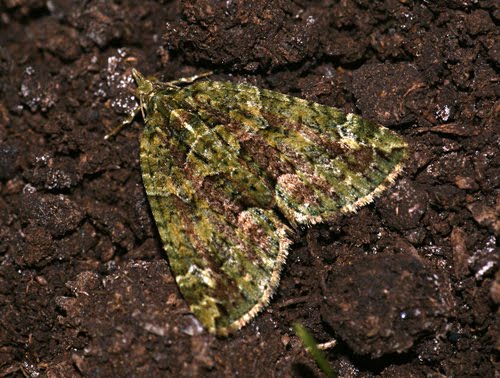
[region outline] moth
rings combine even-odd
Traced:
[[[140,158],[143,181],[151,209],[171,268],[181,293],[195,316],[210,333],[225,336],[239,329],[253,319],[269,302],[279,283],[280,275],[291,242],[290,237],[297,226],[331,221],[368,203],[392,183],[401,171],[407,152],[407,143],[394,132],[378,124],[338,109],[249,85],[226,82],[181,80],[164,84],[154,78],[146,78],[134,69],[133,75],[137,84],[136,94],[145,123],[140,140]]]

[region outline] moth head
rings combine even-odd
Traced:
[[[146,113],[154,109],[154,99],[157,94],[162,94],[162,95],[174,93],[180,90],[182,85],[189,84],[200,78],[208,76],[212,74],[212,72],[207,72],[197,75],[191,77],[183,78],[168,82],[161,82],[154,77],[145,78],[140,72],[135,69],[132,69],[132,74],[137,86],[135,94],[140,103],[138,106],[133,109],[123,123],[115,128],[109,133],[105,135],[104,139],[108,139],[116,134],[125,126],[131,123],[139,111],[141,112],[145,121],[146,121]]]
[[[156,78],[149,79],[145,78],[138,70],[132,69],[132,75],[135,81],[137,86],[135,94],[140,103],[140,104],[132,109],[129,115],[121,124],[116,127],[109,133],[105,135],[104,139],[106,140],[110,138],[119,133],[122,128],[131,123],[136,116],[139,111],[142,113],[144,119],[146,119],[145,114],[145,110],[147,105],[154,95],[155,91],[155,83],[157,83]]]
[[[153,95],[154,91],[154,79],[150,80],[144,77],[140,72],[133,68],[132,74],[136,82],[137,87],[136,92],[137,97],[142,101],[147,100]]]

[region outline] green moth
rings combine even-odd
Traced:
[[[145,123],[140,142],[140,157],[143,181],[153,215],[179,289],[196,317],[209,332],[224,336],[241,328],[259,313],[268,303],[279,283],[280,274],[291,242],[289,238],[294,227],[332,220],[370,202],[400,174],[408,146],[401,137],[388,129],[353,114],[347,114],[337,109],[249,85],[210,81],[197,81],[181,88],[179,84],[191,81],[183,79],[169,83],[162,83],[153,78],[147,79],[134,70],[138,96]]]

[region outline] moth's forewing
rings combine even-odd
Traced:
[[[159,93],[151,97],[155,104],[148,104],[145,129],[141,138],[141,161],[143,180],[154,217],[178,285],[191,310],[209,331],[223,335],[238,329],[252,319],[267,303],[278,285],[280,273],[290,242],[287,236],[290,230],[283,220],[283,215],[290,225],[309,224],[333,219],[340,214],[351,211],[369,202],[393,181],[401,169],[406,153],[406,143],[395,133],[381,126],[340,110],[251,86],[218,82],[204,81],[193,84],[174,93]]]

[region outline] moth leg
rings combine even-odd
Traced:
[[[127,118],[120,124],[116,127],[109,133],[104,136],[104,139],[107,140],[112,137],[116,135],[126,126],[132,123],[132,122],[139,112],[140,111],[141,111],[143,107],[141,105],[137,105],[136,107],[132,109]]]

